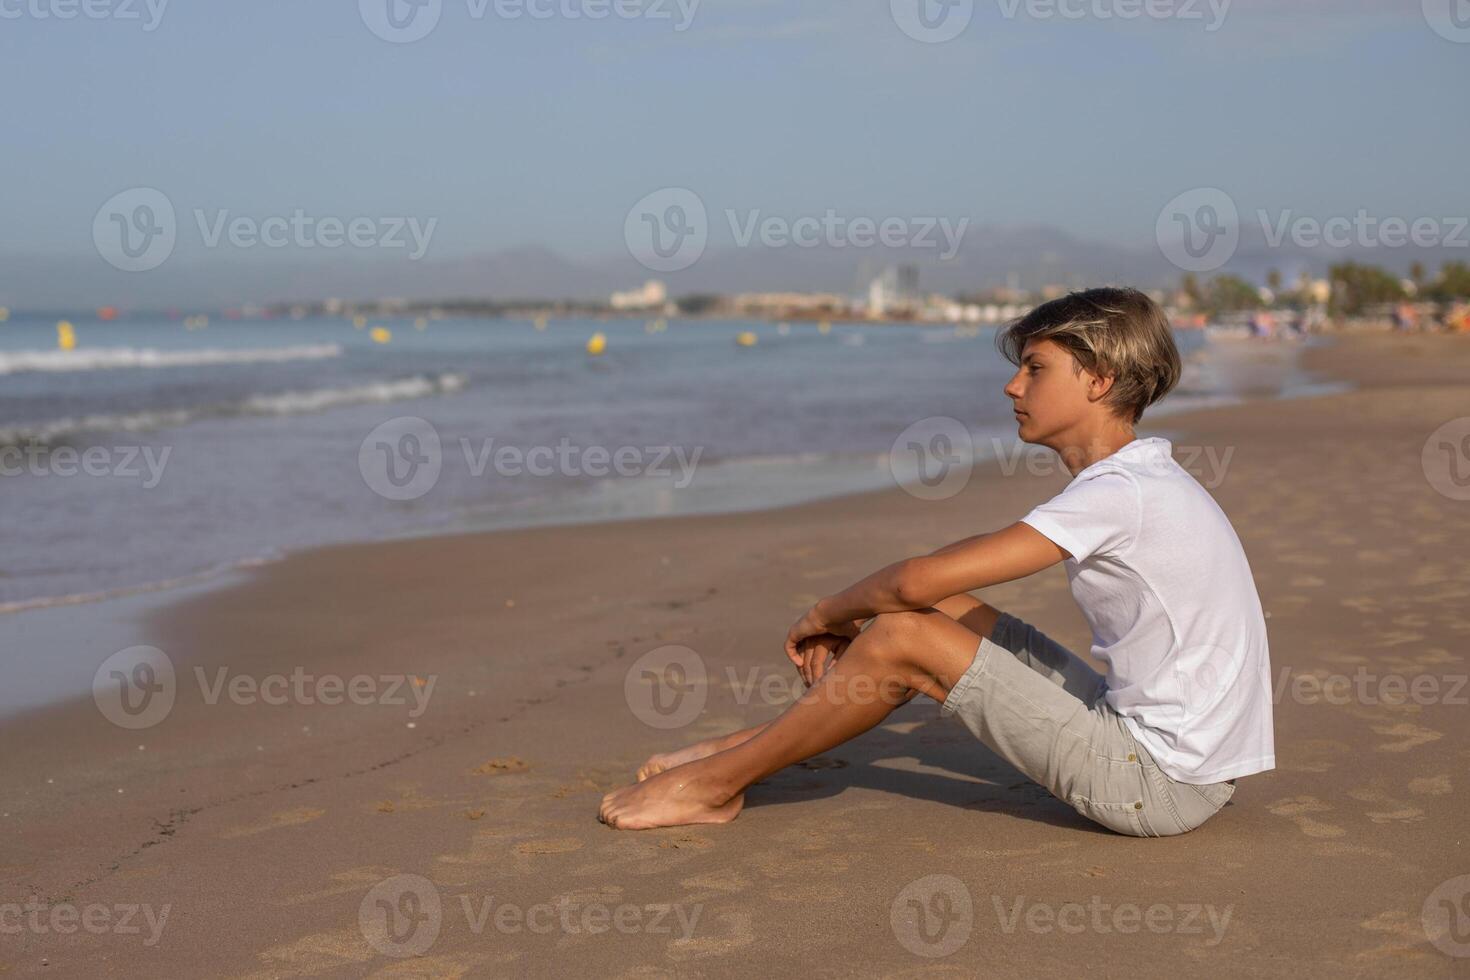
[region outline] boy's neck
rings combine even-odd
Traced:
[[[1131,426],[1112,426],[1074,438],[1069,438],[1052,447],[1061,457],[1070,474],[1074,477],[1089,466],[1107,457],[1138,438]]]

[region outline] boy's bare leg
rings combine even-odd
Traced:
[[[704,740],[671,752],[654,754],[638,771],[637,778],[640,782],[652,776],[671,768],[701,759],[741,744],[756,736],[772,723],[768,722],[729,734]]]
[[[726,735],[707,739],[674,751],[652,755],[636,773],[639,782],[676,766],[701,759],[744,743],[766,729],[772,723],[768,722]],[[935,608],[964,625],[979,636],[989,636],[993,631],[999,611],[968,594],[959,594],[936,603]]]
[[[981,637],[945,613],[932,609],[880,615],[852,644],[819,681],[774,722],[746,741],[615,791],[604,797],[599,815],[605,823],[624,830],[697,823],[725,823],[738,815],[747,786],[789,765],[828,750],[874,727],[917,691],[941,701],[970,666]]]

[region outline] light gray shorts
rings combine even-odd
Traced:
[[[1067,649],[1016,617],[1002,613],[990,637],[982,638],[971,666],[954,686],[942,706],[943,716],[955,715],[989,748],[1086,818],[1122,834],[1144,837],[1179,835],[1200,826],[1223,807],[1236,789],[1232,782],[1198,785],[1181,782],[1163,773],[1104,697],[1105,679]]]

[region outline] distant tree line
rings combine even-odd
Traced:
[[[1402,280],[1378,266],[1349,261],[1330,265],[1327,276],[1330,286],[1329,313],[1349,317],[1370,308],[1411,298],[1440,302],[1450,302],[1470,299],[1470,263],[1450,262],[1443,265],[1437,277],[1429,279],[1421,263],[1415,262],[1410,266],[1409,281],[1414,289],[1408,290]],[[1180,288],[1193,307],[1211,315],[1253,310],[1268,305],[1259,288],[1239,277],[1223,273],[1203,283],[1193,274],[1185,274]],[[1312,303],[1309,285],[1283,290],[1280,273],[1273,269],[1268,275],[1267,284],[1274,304],[1301,308]]]

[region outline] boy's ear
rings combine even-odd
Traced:
[[[1113,386],[1115,379],[1115,375],[1091,375],[1089,381],[1089,394],[1090,400],[1099,400],[1106,396]]]

